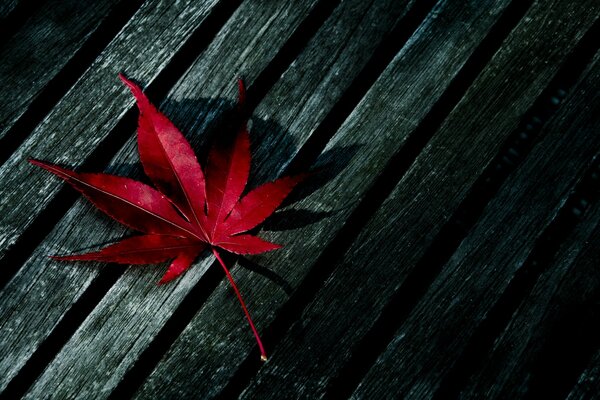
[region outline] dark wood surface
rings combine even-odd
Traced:
[[[0,265],[0,398],[242,398],[246,399],[385,398],[554,398],[599,399],[600,361],[599,299],[600,183],[600,4],[594,0],[484,0],[477,2],[454,0],[310,0],[297,2],[230,0],[164,2],[157,0],[77,2],[78,1],[2,1],[0,59]],[[236,96],[235,76],[245,78],[252,115],[252,169],[250,187],[293,171],[316,171],[260,230],[261,236],[286,245],[278,251],[246,258],[226,257],[267,347],[269,361],[260,363],[256,346],[231,288],[210,254],[203,254],[182,277],[167,285],[156,285],[166,266],[127,267],[94,263],[59,263],[46,256],[85,250],[130,234],[56,179],[30,166],[25,159],[35,157],[86,171],[107,171],[143,180],[135,142],[136,111],[129,93],[116,77],[119,71],[136,80],[184,133],[202,160],[209,142],[224,131]]]

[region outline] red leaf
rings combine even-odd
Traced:
[[[140,157],[144,170],[156,187],[168,196],[191,221],[195,221],[199,225],[204,216],[205,188],[204,174],[191,147],[179,130],[161,113],[151,104],[140,87],[120,74],[121,80],[129,87],[136,99],[140,111],[138,133],[138,145]]]
[[[271,215],[304,175],[283,178],[259,187],[240,199],[248,180],[251,160],[249,133],[244,122],[230,148],[213,147],[209,154],[205,176],[191,147],[179,130],[153,105],[135,83],[120,75],[135,97],[140,111],[138,131],[138,148],[144,170],[158,190],[132,179],[105,174],[78,173],[43,161],[29,160],[32,164],[44,168],[63,179],[90,200],[96,207],[121,223],[146,235],[129,238],[91,253],[54,257],[63,261],[87,260],[135,264],[157,263],[175,258],[159,283],[169,282],[184,272],[204,248],[209,246],[222,267],[238,298],[258,343],[262,359],[267,360],[264,348],[241,295],[217,248],[238,254],[258,254],[282,247],[248,234],[240,234],[255,227]],[[246,95],[244,82],[239,80],[238,111],[243,112]],[[177,209],[185,216],[187,220],[178,213]]]
[[[264,221],[267,217],[271,215],[275,210],[293,189],[306,175],[298,175],[291,177],[285,177],[263,185],[255,189],[242,198],[235,206],[224,223],[224,230],[230,235],[232,235],[252,229]]]
[[[238,84],[238,110],[241,112],[245,111],[243,110],[245,106],[246,100],[246,90],[244,82],[241,78],[237,78]]]
[[[214,146],[209,155],[206,174],[207,187],[210,189],[207,192],[207,203],[209,234],[212,237],[217,236],[217,229],[238,201],[244,189],[248,179],[250,167],[250,143],[248,129],[242,128],[236,138],[233,145],[232,149],[226,151]]]
[[[201,252],[206,245],[199,244],[196,240],[165,235],[143,235],[129,238],[108,246],[98,251],[82,254],[63,256],[53,256],[52,258],[65,261],[97,261],[118,263],[125,264],[152,264],[165,261],[178,255],[183,252]]]
[[[137,181],[128,178],[105,174],[95,174],[79,173],[45,162],[31,159],[30,162],[51,172],[63,179],[79,191],[98,208],[116,220],[129,227],[146,233],[169,234],[184,237],[195,237],[194,227],[178,215],[164,195],[149,186]]]
[[[159,282],[159,284],[163,284],[168,282],[174,279],[180,275],[192,264],[194,260],[197,256],[202,250],[202,248],[198,248],[190,250],[180,253],[179,255],[171,264],[165,274]]]
[[[244,255],[253,254],[258,254],[269,251],[278,249],[283,246],[268,242],[258,237],[250,235],[238,235],[236,236],[231,236],[216,244],[216,246],[236,254]]]

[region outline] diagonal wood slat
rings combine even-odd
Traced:
[[[254,147],[254,156],[264,177],[273,179],[284,162],[289,160],[289,153],[306,141],[367,61],[381,39],[407,11],[409,2],[399,3],[395,1],[371,3],[354,1],[343,3],[333,14],[260,106],[263,112],[253,125],[253,139],[262,145]],[[57,356],[29,393],[29,397],[37,397],[52,386],[63,395],[82,395],[94,393],[93,386],[101,384],[108,395],[127,367],[133,364],[184,298],[203,275],[212,262],[212,258],[204,258],[181,279],[173,284],[158,288],[153,285],[161,271],[157,269],[142,271],[137,267],[131,269],[116,284]],[[246,70],[246,78],[250,84],[276,50],[275,44],[282,44],[311,4],[307,2],[304,12],[295,4],[278,3],[272,8],[265,7],[263,2],[248,2],[243,5],[223,30],[215,44],[208,49],[174,89],[171,99],[178,99],[198,95],[213,98],[223,94],[224,89],[230,96],[233,85],[231,78],[238,70]],[[219,110],[209,107],[194,123],[192,142],[196,144],[207,141],[202,129]],[[66,217],[64,227],[95,217],[94,213],[79,211]],[[114,163],[135,160],[135,144],[131,142],[115,159]],[[324,45],[325,41],[335,46],[330,53],[324,53],[315,61],[315,51]],[[376,18],[380,22],[371,29],[355,30],[360,24]],[[81,371],[72,383],[65,384],[63,380],[74,369]],[[287,118],[292,128],[278,128],[275,122]],[[256,45],[256,28],[261,30],[261,48]],[[330,94],[325,102],[321,93],[327,89]],[[81,239],[75,234],[69,242],[78,243]],[[338,34],[334,41],[328,40],[333,30]],[[141,314],[148,313],[144,323],[140,323]],[[312,75],[315,80],[307,81],[301,77]],[[252,43],[244,42],[243,37],[252,38]],[[181,107],[181,102],[175,101],[172,107]],[[244,23],[248,15],[253,15],[252,19]],[[226,56],[223,49],[228,49]],[[97,362],[89,361],[98,358]]]
[[[5,0],[7,1],[3,1],[0,5],[0,18],[4,19],[5,18],[10,15],[10,14],[17,6],[19,2],[18,0]]]
[[[248,68],[246,78],[251,84],[258,74],[271,60],[277,51],[294,31],[316,2],[308,2],[292,6],[281,3],[267,7],[259,2],[246,2],[218,36],[218,38],[187,73],[165,104],[165,112],[178,110],[177,122],[182,129],[196,131],[193,142],[197,143],[207,139],[200,135],[215,117],[228,107],[228,102],[222,99],[226,96],[232,99],[236,74]],[[88,205],[80,204],[74,208],[27,262],[25,266],[9,285],[2,299],[6,303],[2,308],[14,313],[7,318],[9,325],[5,329],[21,332],[6,345],[17,349],[11,353],[12,358],[23,351],[19,345],[25,342],[30,346],[37,344],[29,335],[32,330],[39,337],[49,334],[56,323],[91,282],[98,272],[93,269],[82,275],[82,271],[54,263],[45,271],[39,268],[45,254],[56,253],[56,242],[73,248],[90,245],[89,241],[82,242],[82,238],[89,237],[95,238],[109,236],[114,224],[103,222]],[[155,303],[158,308],[166,309],[161,319],[152,320],[152,329],[157,330],[168,316],[169,303],[163,296],[171,296],[172,311],[185,293],[193,286],[194,280],[190,280],[184,285],[185,289],[165,286],[163,291],[157,291],[163,297]],[[135,141],[131,140],[114,159],[113,165],[122,165],[115,170],[119,173],[128,173],[131,163],[137,162]],[[53,312],[19,318],[15,313],[29,314],[26,310],[45,308],[49,301],[55,304]],[[82,373],[80,379],[100,379],[98,374],[105,372],[95,364],[86,364],[90,369],[87,375]],[[155,292],[154,279],[140,279],[139,283],[144,287],[139,293]],[[109,372],[112,386],[117,383],[113,364],[104,364]],[[94,391],[86,392],[79,386],[74,385],[64,391],[74,390],[81,391],[81,396]],[[23,310],[9,306],[23,301],[29,305]],[[128,281],[117,292],[126,289],[125,295],[133,287]],[[128,307],[122,311],[130,310],[139,315],[143,308]],[[27,287],[23,282],[36,282],[31,290],[22,291]],[[146,304],[147,310],[154,313],[156,309]],[[128,358],[130,363],[136,360],[131,353]],[[146,335],[150,338],[152,331],[149,327]],[[104,395],[108,395],[111,389],[108,385]],[[120,370],[125,372],[127,365],[123,364]],[[257,42],[264,43],[261,48],[256,47]],[[95,354],[106,356],[105,352],[101,351]],[[200,268],[197,278],[203,274]],[[140,271],[147,277],[148,271]],[[248,14],[254,15],[252,19],[247,18]],[[142,327],[137,321],[137,328]]]
[[[120,3],[116,0],[106,0],[87,3],[75,0],[63,1],[44,2],[18,31],[1,47],[0,54],[0,88],[0,140],[4,138],[7,132],[14,124],[29,108],[34,100],[38,99],[42,91],[48,84],[82,48],[90,37],[108,17],[113,9]],[[27,132],[19,132],[20,136]]]
[[[575,386],[569,394],[567,398],[569,400],[583,400],[592,399],[596,396],[600,389],[599,385],[600,379],[600,351],[597,350],[593,355],[592,359],[589,364],[579,378]]]
[[[600,66],[600,3],[596,0],[478,0],[308,0],[291,2],[255,0],[100,0],[96,2],[7,0],[0,3],[0,261],[0,398],[239,398],[243,399],[298,398],[596,398],[600,368],[598,319],[600,191]],[[103,170],[148,182],[140,166],[135,131],[137,111],[131,94],[116,76],[119,71],[136,81],[185,134],[204,166],[210,142],[234,134],[238,118],[236,77],[243,77],[248,88],[246,111],[251,112],[252,169],[247,190],[280,176],[313,169],[313,173],[262,226],[259,236],[284,245],[280,250],[246,258],[222,254],[245,298],[270,358],[264,363],[231,288],[208,250],[178,279],[166,285],[156,285],[167,265],[123,266],[50,260],[47,255],[80,252],[135,234],[104,215],[59,180],[25,162],[32,156],[84,171]]]
[[[17,150],[0,168],[0,187],[10,189],[3,192],[0,198],[0,261],[56,195],[61,186],[58,181],[49,179],[26,162],[27,157],[50,160],[75,167],[83,163],[93,150],[101,144],[123,116],[133,106],[133,101],[126,91],[116,90],[118,72],[135,73],[136,78],[151,83],[183,44],[185,38],[198,28],[217,4],[218,0],[210,0],[196,7],[189,1],[178,2],[174,6],[158,1],[146,2],[71,89]]]
[[[486,354],[483,364],[471,378],[466,388],[461,393],[468,397],[504,398],[518,396],[524,393],[533,396],[555,395],[563,397],[555,387],[551,371],[560,376],[568,375],[574,369],[573,358],[577,357],[578,346],[585,346],[586,338],[598,335],[589,323],[594,319],[593,311],[594,297],[598,292],[600,283],[595,272],[597,258],[598,236],[600,232],[600,204],[596,201],[587,212],[583,220],[561,245],[551,263],[545,266],[530,294],[522,301],[508,325],[495,341],[492,350]],[[585,114],[591,112],[590,101],[582,95],[581,99],[566,106],[572,114]],[[581,203],[570,210],[575,216],[589,200],[582,198]],[[591,92],[597,89],[587,81],[579,90]]]
[[[309,197],[293,205],[294,209],[303,208],[316,211],[335,210],[333,216],[308,226],[288,232],[272,233],[269,238],[287,244],[283,249],[266,257],[256,256],[253,260],[283,276],[294,286],[298,286],[327,245],[340,230],[352,211],[372,186],[376,176],[413,132],[460,69],[507,5],[495,2],[492,14],[477,7],[457,9],[443,1],[424,22],[328,144],[321,162],[326,163],[330,151],[347,146],[355,146],[359,151],[333,179]],[[137,398],[149,398],[153,393],[164,392],[174,396],[188,396],[193,392],[209,397],[219,393],[247,355],[251,340],[238,320],[239,314],[227,293],[226,285],[221,285],[195,317],[170,350],[138,394]],[[253,275],[241,268],[233,272],[243,289],[259,324],[266,327],[287,300],[287,296],[272,283]],[[275,390],[288,396],[303,395],[305,389],[307,397],[320,397],[325,386],[311,380],[310,387],[303,387],[297,375],[290,374]],[[166,371],[170,378],[188,384],[176,386],[168,384]],[[304,348],[306,360],[312,358],[310,348]],[[218,375],[213,374],[214,365],[222,366]],[[328,377],[325,372],[319,379],[326,381]],[[440,54],[452,54],[452,57],[438,57]],[[470,29],[452,29],[467,25]],[[329,305],[338,304],[341,300],[337,299]],[[199,350],[190,351],[192,344]],[[496,140],[489,140],[491,148]],[[458,15],[455,20],[447,17]],[[342,317],[337,315],[332,320]]]
[[[558,115],[546,126],[545,135],[516,174],[509,179],[485,210],[474,229],[469,233],[420,301],[396,333],[392,341],[370,370],[354,394],[355,399],[373,396],[405,396],[409,398],[419,398],[432,396],[443,378],[450,370],[476,328],[499,298],[533,249],[539,234],[545,230],[565,203],[574,186],[590,165],[592,159],[600,150],[600,137],[597,133],[600,125],[593,115],[597,115],[600,105],[597,89],[600,85],[599,53]],[[557,2],[552,12],[570,10],[570,4]],[[388,214],[398,211],[391,202],[381,212]],[[588,24],[598,18],[598,9],[592,9]],[[580,28],[580,24],[571,22],[574,35]],[[390,260],[378,259],[374,261],[389,264]]]
[[[535,4],[472,86],[372,220],[363,231],[347,255],[336,266],[334,272],[277,348],[271,360],[260,371],[242,397],[247,398],[259,397],[272,390],[288,390],[292,396],[325,396],[327,385],[350,357],[354,347],[377,319],[383,308],[427,249],[444,222],[448,220],[472,184],[498,150],[498,146],[512,131],[536,94],[543,89],[569,50],[568,46],[559,49],[542,29],[548,18],[546,7],[541,2]],[[579,38],[586,29],[579,30],[578,23],[571,23],[571,34]],[[515,76],[513,71],[529,71],[529,75]],[[547,60],[557,63],[549,71]],[[548,48],[546,52],[532,50],[538,47]],[[381,397],[389,396],[382,385]],[[527,46],[520,39],[525,36],[529,39]],[[528,56],[533,52],[539,56],[535,60]],[[390,380],[401,373],[390,372]],[[447,20],[455,20],[456,16],[447,15]],[[298,383],[290,389],[290,381]],[[426,324],[423,329],[434,329]],[[562,43],[570,43],[571,37]]]
[[[30,156],[71,164],[80,163],[110,131],[133,102],[126,90],[116,90],[117,72],[136,68],[136,78],[151,81],[174,54],[181,43],[181,35],[186,36],[205,19],[216,2],[208,2],[190,11],[188,2],[179,3],[180,8],[163,6],[157,2],[147,2],[51,113],[7,163],[0,167],[2,187],[12,188],[0,198],[2,242],[0,257],[4,256],[8,249],[34,220],[57,192],[61,183],[35,170],[24,159]],[[85,273],[56,268],[43,274],[48,254],[56,253],[57,249],[43,247],[38,249],[25,268],[1,291],[0,347],[3,357],[0,363],[0,391],[4,388],[58,321],[67,309],[60,304],[69,304],[82,293],[96,275],[92,270]],[[52,279],[66,283],[59,292],[55,292],[56,284],[51,284]],[[90,231],[79,230],[79,237],[89,237]],[[139,45],[133,46],[128,42],[137,37]],[[23,298],[33,308],[24,308]],[[26,310],[30,311],[27,316],[17,314]],[[147,40],[155,35],[155,40]],[[105,225],[99,232],[109,227]]]

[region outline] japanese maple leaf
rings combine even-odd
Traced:
[[[256,188],[242,197],[249,175],[251,159],[249,134],[246,123],[242,124],[233,143],[227,148],[212,146],[204,172],[190,145],[173,123],[150,102],[138,85],[119,74],[134,95],[139,109],[138,134],[138,148],[141,162],[145,172],[157,189],[129,178],[100,173],[81,173],[32,158],[30,162],[51,172],[64,180],[80,192],[98,208],[123,225],[143,233],[90,253],[52,257],[59,260],[77,260],[111,262],[126,264],[150,264],[174,259],[159,283],[171,281],[185,271],[202,251],[209,247],[222,267],[240,303],[261,351],[261,359],[266,360],[265,350],[238,288],[219,253],[219,249],[241,255],[267,252],[282,247],[245,232],[257,226],[272,214],[303,176],[284,177]],[[238,108],[243,108],[246,90],[242,81],[238,80],[239,91]]]

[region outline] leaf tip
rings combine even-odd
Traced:
[[[40,160],[32,158],[28,158],[28,162],[33,165],[39,167],[55,174],[62,177],[60,172],[63,171],[65,170],[53,164]]]
[[[133,81],[127,78],[124,74],[120,73],[118,75],[121,81],[131,90],[135,97],[137,97],[142,91],[142,89]]]
[[[119,79],[125,84],[129,86],[131,83],[132,85],[132,81],[131,81],[121,72],[119,72],[118,75]]]
[[[31,157],[28,157],[27,160],[30,164],[41,167],[44,163],[39,160],[36,159]]]
[[[134,82],[126,77],[123,73],[119,73],[118,75],[121,81],[129,88],[133,95],[137,98],[140,94],[142,91],[140,87]]]
[[[167,271],[160,280],[157,284],[157,285],[161,286],[167,283],[172,281],[177,275],[169,272],[170,271]]]
[[[150,107],[150,103],[148,99],[139,85],[126,77],[122,73],[118,73],[119,77],[124,84],[128,87],[136,100],[138,107],[141,112],[146,108]]]

